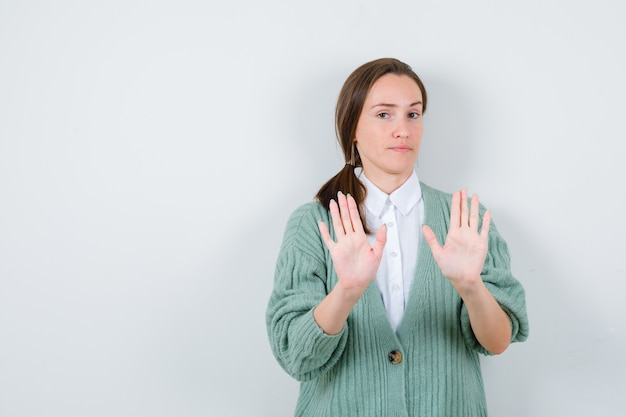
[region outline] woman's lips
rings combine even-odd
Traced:
[[[402,145],[398,146],[394,146],[390,148],[393,151],[399,152],[403,153],[408,152],[412,149],[408,146],[405,146]]]

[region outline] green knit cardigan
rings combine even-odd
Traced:
[[[283,369],[301,383],[295,417],[475,417],[488,415],[478,353],[489,355],[476,339],[471,328],[468,313],[458,293],[441,273],[423,239],[419,245],[418,266],[402,321],[395,332],[389,324],[381,296],[375,282],[371,284],[353,309],[342,331],[336,335],[326,335],[314,320],[312,311],[336,284],[337,278],[330,255],[318,231],[318,221],[324,221],[333,230],[329,212],[318,202],[310,202],[296,209],[288,221],[276,266],[274,286],[266,311],[266,324],[272,352]],[[489,249],[481,277],[491,293],[510,317],[512,330],[511,342],[525,341],[528,335],[528,323],[523,286],[511,275],[508,248],[492,222],[489,234]],[[421,184],[425,208],[425,223],[433,229],[440,242],[444,242],[449,225],[451,195]],[[481,205],[481,218],[485,208]]]

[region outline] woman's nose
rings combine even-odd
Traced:
[[[409,131],[405,122],[403,121],[398,121],[398,122],[395,127],[393,133],[393,137],[396,138],[404,138],[408,137],[409,133]]]

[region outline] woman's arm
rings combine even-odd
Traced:
[[[475,194],[471,200],[471,208],[467,203],[467,191],[463,189],[453,194],[450,215],[450,225],[444,246],[440,246],[434,233],[427,225],[423,226],[424,236],[443,275],[448,278],[461,297],[468,311],[472,329],[479,343],[490,352],[496,354],[502,353],[509,346],[511,339],[511,324],[508,316],[489,291],[482,280],[481,275],[488,249],[488,237],[490,222],[490,214],[487,210],[483,217],[482,229],[478,232],[479,218],[479,203],[478,198]]]
[[[307,204],[293,213],[288,222],[276,265],[274,285],[266,311],[266,324],[272,352],[281,366],[298,381],[311,380],[333,368],[341,357],[346,344],[349,330],[346,325],[346,319],[367,286],[368,279],[374,279],[377,266],[373,273],[364,267],[370,259],[378,265],[384,243],[384,231],[379,232],[378,243],[361,253],[354,253],[354,249],[363,246],[354,243],[359,241],[360,218],[354,200],[350,197],[339,195],[331,210],[335,218],[330,218],[329,213],[317,204]],[[324,248],[325,244],[330,247],[335,259],[334,267],[341,282],[329,288],[327,259]],[[333,224],[334,234],[331,238],[327,225]],[[325,235],[325,242],[320,239],[320,231]],[[356,260],[357,268],[349,266]],[[326,219],[320,225],[319,219]]]
[[[386,227],[382,225],[377,234],[374,247],[371,247],[364,230],[355,200],[352,196],[338,193],[337,202],[331,200],[330,207],[330,212],[334,230],[337,241],[335,242],[330,235],[328,227],[324,222],[319,222],[319,229],[324,241],[330,252],[338,279],[337,283],[331,291],[314,310],[314,319],[326,334],[338,334],[345,324],[349,314],[368,286],[375,278],[382,256],[384,246],[386,242]]]

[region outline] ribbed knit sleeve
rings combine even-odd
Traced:
[[[328,255],[318,229],[318,221],[329,223],[327,211],[317,203],[309,203],[296,210],[291,216],[287,224],[275,271],[274,286],[266,311],[266,322],[271,348],[278,362],[285,371],[297,380],[304,381],[314,378],[333,367],[341,356],[347,342],[347,324],[338,335],[326,335],[313,319],[313,310],[324,298],[332,288],[328,278],[330,273],[327,260]]]
[[[508,248],[506,243],[500,234],[493,220],[490,226],[488,246],[488,251],[481,275],[486,287],[510,318],[512,329],[511,342],[522,342],[528,338],[529,326],[526,310],[525,293],[520,282],[512,275]],[[436,234],[439,241],[444,243],[449,227],[450,208],[452,195],[434,189],[422,183],[422,189],[424,194],[427,214],[429,218],[429,224]],[[492,355],[477,340],[471,327],[469,315],[466,306],[462,303],[460,313],[460,319],[462,336],[466,345],[473,350],[486,355]],[[480,214],[481,224],[486,209],[484,205],[480,204]]]
[[[313,310],[327,295],[337,282],[332,260],[319,232],[318,221],[325,221],[333,235],[332,223],[328,211],[317,203],[309,203],[297,209],[289,218],[276,265],[274,287],[266,311],[266,322],[271,348],[280,366],[300,383],[300,391],[295,412],[295,417],[407,417],[418,416],[447,417],[451,416],[486,417],[487,413],[480,363],[480,353],[489,354],[478,342],[472,331],[467,311],[460,296],[448,279],[443,276],[424,240],[419,243],[417,267],[402,320],[395,332],[389,321],[377,283],[372,282],[348,316],[347,323],[339,334],[331,336],[324,333],[313,318]],[[511,274],[508,248],[493,224],[489,234],[489,249],[482,275],[486,286],[510,317],[513,329],[512,341],[522,341],[528,336],[528,329],[523,288]],[[440,242],[444,242],[449,226],[451,194],[441,192],[421,183],[425,212],[424,223],[430,226]]]

